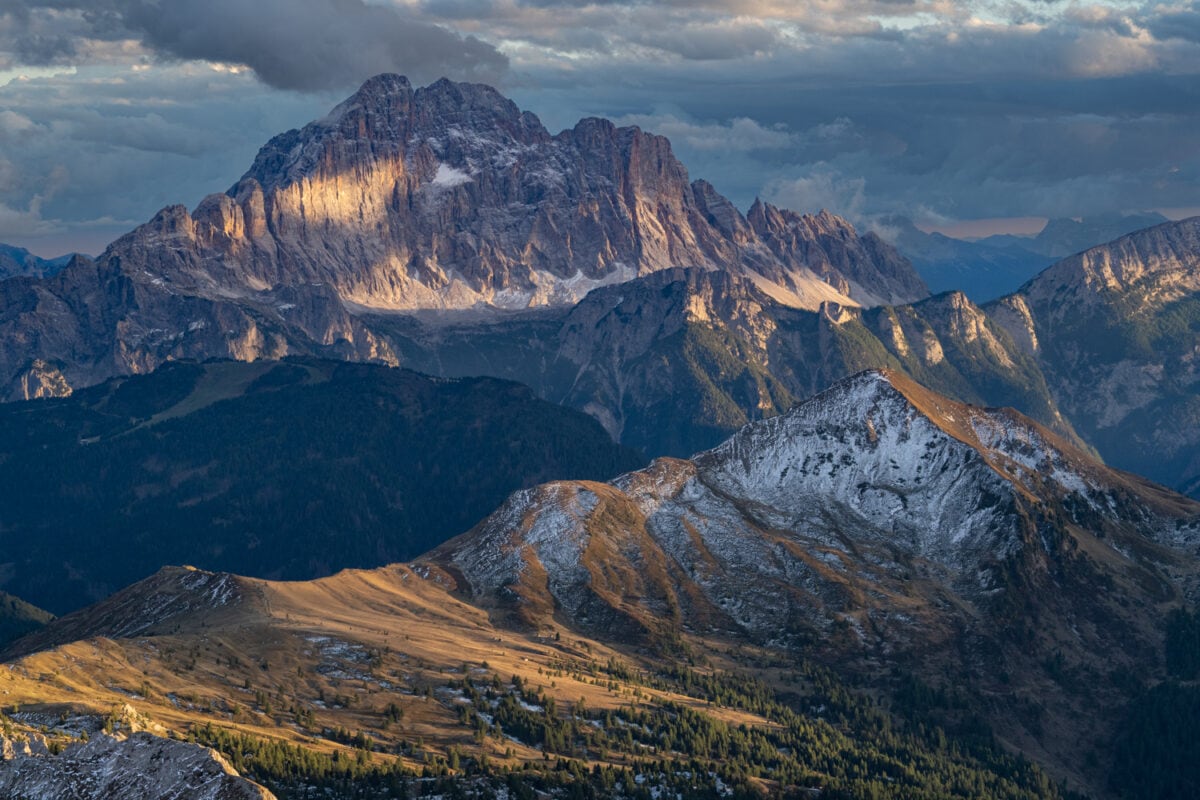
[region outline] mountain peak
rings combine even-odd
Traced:
[[[942,398],[892,370],[858,372],[782,415],[749,424],[722,445],[686,461],[666,458],[607,483],[558,482],[515,494],[499,511],[431,557],[463,580],[457,582],[477,600],[530,625],[566,619],[585,629],[652,646],[683,630],[715,636],[741,636],[808,654],[848,647],[872,659],[884,654],[931,668],[964,637],[1016,665],[1036,646],[1033,663],[1060,648],[1104,664],[1113,652],[1144,652],[1145,644],[1129,646],[1128,632],[1147,612],[1126,598],[1155,607],[1185,591],[1164,580],[1131,579],[1186,561],[1200,536],[1200,505],[1075,453],[1015,412],[972,407]],[[1032,603],[1040,620],[1084,619],[1101,608],[1114,622],[1092,628],[1103,641],[1081,649],[1076,629],[1013,641],[1008,632],[1013,615],[1029,615]],[[999,664],[989,683],[1011,667]]]
[[[369,78],[364,82],[350,100],[366,97],[372,97],[400,93],[408,93],[412,91],[412,85],[406,76],[394,73],[382,73]],[[433,86],[453,83],[444,78],[436,82]]]
[[[1139,504],[1143,531],[1174,547],[1194,542],[1197,535],[1161,521],[1180,514],[1200,521],[1200,506],[1143,479],[1108,468],[1057,435],[1012,409],[987,409],[952,400],[927,389],[899,372],[871,369],[849,377],[780,416],[752,423],[721,445],[695,458],[703,476],[725,493],[786,514],[775,521],[791,526],[818,504],[834,502],[880,529],[911,529],[914,551],[949,562],[980,544],[979,533],[990,529],[982,520],[995,514],[994,503],[1068,503],[1074,515],[1085,509],[1095,530],[1116,522],[1132,502]],[[945,505],[951,495],[957,498],[953,507]]]
[[[200,204],[218,235],[201,239],[238,252],[205,254],[190,260],[191,283],[226,296],[246,291],[239,280],[259,291],[285,283],[332,286],[354,308],[393,310],[486,305],[510,308],[574,303],[593,288],[676,266],[744,272],[766,285],[779,302],[811,309],[826,299],[850,306],[917,299],[927,292],[903,257],[873,237],[859,237],[848,222],[827,212],[807,216],[757,203],[749,221],[708,183],[693,183],[665,137],[600,118],[585,118],[553,137],[538,120],[490,86],[442,80],[416,90],[403,75],[378,74],[324,118],[276,137],[261,149],[249,171],[226,195]],[[187,229],[186,214],[171,212],[175,229]],[[222,263],[226,268],[214,274],[207,263]]]
[[[314,121],[311,125],[334,127],[349,114],[365,108],[396,108],[397,102],[404,104],[410,103],[415,90],[406,76],[389,73],[385,73],[368,78],[353,94],[333,108],[325,117]]]

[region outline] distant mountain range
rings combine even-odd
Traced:
[[[1167,218],[1157,213],[1103,215],[1076,220],[1067,218],[1051,219],[1036,236],[997,235],[969,241],[921,231],[907,218],[896,216],[882,218],[877,223],[897,249],[907,257],[933,292],[961,290],[977,303],[983,303],[1011,293],[1048,266],[1061,258],[1101,245],[1133,232],[1168,222]]]
[[[44,259],[34,255],[27,250],[22,248],[0,243],[0,280],[17,276],[26,276],[38,278],[50,277],[58,273],[69,264],[75,254],[71,254],[51,259]]]
[[[1042,230],[1034,236],[1026,237],[1007,235],[996,235],[977,240],[980,244],[994,246],[1018,245],[1039,254],[1057,259],[1072,255],[1143,229],[1158,226],[1170,220],[1156,211],[1124,214],[1115,213],[1084,217],[1078,219],[1060,218],[1050,219]]]

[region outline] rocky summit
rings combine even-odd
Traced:
[[[51,753],[36,738],[12,743],[0,734],[0,742],[5,746],[4,757],[0,762],[0,792],[8,798],[72,798],[76,800],[112,800],[116,798],[155,798],[159,800],[275,800],[275,795],[258,785],[239,776],[219,753],[207,748],[143,732],[117,737],[98,732],[89,741],[68,746],[63,752]]]
[[[860,239],[848,223],[827,213],[809,217],[758,204],[747,219],[706,182],[692,183],[666,138],[592,117],[554,136],[538,120],[488,86],[441,81],[417,90],[402,76],[381,74],[323,119],[275,138],[262,149],[248,173],[228,193],[207,198],[190,217],[179,208],[168,211],[171,228],[189,230],[201,260],[163,265],[171,276],[185,273],[198,291],[242,291],[315,282],[330,283],[346,303],[366,309],[460,308],[483,305],[511,308],[574,303],[592,288],[675,266],[747,271],[797,302],[812,307],[826,298],[857,303],[904,302],[928,294],[914,271],[895,251],[871,234]],[[133,234],[113,251],[132,252],[148,238],[154,249],[154,229]]]

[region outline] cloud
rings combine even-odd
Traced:
[[[797,135],[780,126],[767,128],[752,120],[744,117],[733,119],[727,122],[714,122],[704,123],[683,119],[673,114],[634,114],[616,118],[613,122],[623,126],[638,126],[650,132],[665,136],[678,148],[700,151],[743,152],[791,148],[797,144]]]
[[[715,20],[697,20],[678,25],[655,25],[652,16],[644,26],[630,27],[626,41],[694,61],[721,61],[770,53],[781,41],[782,37],[779,31],[758,20],[742,18]]]
[[[308,91],[350,87],[377,73],[400,71],[422,81],[444,76],[494,81],[507,70],[507,58],[494,47],[472,36],[464,36],[441,26],[407,16],[395,7],[368,4],[362,0],[122,0],[33,0],[37,13],[7,13],[8,28],[18,30],[9,49],[20,63],[35,64],[61,63],[77,54],[80,39],[137,39],[148,51],[165,58],[245,64],[269,85],[279,88]],[[62,33],[49,33],[57,26]]]
[[[765,199],[776,205],[806,212],[815,212],[823,209],[855,221],[861,219],[866,205],[866,180],[861,177],[847,177],[823,165],[817,164],[810,175],[788,180],[772,180],[764,188]]]
[[[4,207],[0,241],[27,245],[52,254],[77,247],[95,253],[118,234],[151,217],[159,208],[172,203],[196,204],[206,194],[227,189],[250,164],[258,148],[272,135],[326,114],[343,93],[316,94],[275,91],[264,85],[249,72],[218,71],[207,65],[177,63],[148,69],[85,67],[74,73],[14,81],[0,89],[0,202]],[[83,232],[64,247],[49,241],[42,246],[32,239]]]
[[[1194,3],[1190,7],[1170,11],[1154,17],[1148,23],[1149,30],[1157,38],[1163,40],[1178,39],[1193,43],[1200,43],[1200,3]]]
[[[1169,5],[1023,0],[616,0],[264,0],[0,0],[0,150],[10,166],[0,171],[0,202],[13,214],[26,212],[58,163],[64,165],[70,180],[42,204],[41,214],[70,227],[99,217],[144,220],[166,203],[195,201],[234,182],[269,136],[323,115],[365,76],[381,71],[403,71],[420,84],[443,74],[494,83],[501,75],[506,93],[558,131],[584,116],[604,116],[668,136],[692,176],[707,179],[744,208],[758,195],[805,212],[825,207],[863,219],[890,213],[954,219],[1037,215],[1068,216],[1147,207],[1200,206],[1200,7],[1194,0],[1168,0]],[[45,67],[21,67],[39,79],[2,85],[13,67],[37,61]],[[72,65],[77,75],[52,75]]]

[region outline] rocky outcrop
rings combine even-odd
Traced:
[[[801,214],[756,200],[747,217],[751,228],[782,263],[803,263],[840,292],[866,306],[904,304],[927,295],[929,290],[905,258],[872,231],[860,236],[848,221],[823,210],[818,214]],[[775,282],[787,285],[787,274],[773,274],[769,267],[764,269]]]
[[[3,758],[0,762],[0,796],[33,800],[56,800],[69,797],[78,800],[114,800],[118,798],[153,798],[157,800],[273,800],[274,795],[259,785],[240,777],[222,756],[211,749],[142,732],[123,738],[98,732],[87,741],[70,745],[58,754],[51,754],[44,746],[31,747],[27,741],[15,742],[4,740]]]
[[[1146,229],[1064,259],[1041,273],[1018,292],[1039,315],[1041,324],[1048,329],[1102,312],[1116,300],[1125,306],[1114,310],[1131,318],[1200,290],[1200,216]]]

